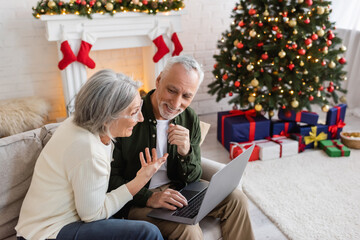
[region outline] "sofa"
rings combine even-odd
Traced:
[[[17,238],[14,228],[16,226],[22,202],[30,185],[31,180],[35,163],[41,151],[60,123],[46,124],[43,127],[2,138],[0,138],[0,200],[0,239],[12,240]],[[202,229],[206,240],[221,239],[221,233],[218,219],[209,218],[205,218],[199,223]],[[225,165],[202,157],[203,176],[202,178],[209,181],[212,175]]]

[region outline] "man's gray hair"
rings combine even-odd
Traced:
[[[199,79],[199,81],[198,88],[202,82],[204,78],[204,73],[200,65],[194,58],[190,56],[183,55],[181,56],[177,56],[170,58],[167,61],[165,66],[162,72],[162,74],[167,75],[167,74],[173,65],[178,63],[183,65],[187,71],[188,72],[194,70],[197,72]]]
[[[97,72],[83,85],[76,97],[75,104],[74,120],[75,124],[88,130],[94,134],[106,135],[112,138],[109,131],[109,126],[111,122],[119,117],[120,112],[128,107],[135,97],[138,89],[141,85],[141,83],[133,80],[129,77],[121,73],[116,73],[108,68]]]

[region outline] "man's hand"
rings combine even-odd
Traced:
[[[170,210],[176,210],[178,206],[180,208],[188,205],[186,198],[179,192],[175,190],[169,188],[165,190],[160,192],[154,192],[147,202],[147,207],[158,208],[166,208]]]
[[[177,151],[180,155],[185,156],[189,153],[190,149],[190,143],[189,130],[179,125],[170,124],[168,130],[168,140],[170,144],[178,145],[177,146]]]

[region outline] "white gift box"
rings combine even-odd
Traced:
[[[275,137],[277,138],[272,138],[268,140],[260,140],[254,141],[256,145],[260,148],[259,152],[259,156],[260,160],[266,160],[275,159],[287,156],[298,154],[298,141],[284,137]]]

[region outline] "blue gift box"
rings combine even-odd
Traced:
[[[251,119],[255,122],[249,122],[249,119],[245,115],[241,114],[242,111],[227,111],[223,112],[218,112],[218,120],[217,137],[219,142],[229,151],[230,147],[230,142],[244,142],[262,139],[269,137],[270,131],[270,120],[261,115],[251,116]],[[254,131],[253,139],[250,138],[250,130]]]
[[[325,133],[326,135],[327,136],[323,139],[317,139],[316,141],[319,142],[320,140],[324,140],[328,139],[329,134],[328,133],[328,127],[327,125],[319,124],[318,125],[312,126],[311,125],[305,126],[299,126],[299,133],[302,137],[303,135],[302,140],[304,144],[305,142],[305,149],[315,148],[314,147],[314,143],[315,141],[309,142],[311,143],[306,144],[306,138],[309,137],[313,127],[316,127],[316,137],[318,137],[321,133],[323,137]]]
[[[296,112],[293,110],[289,110],[279,109],[278,114],[278,118],[282,120],[290,121],[301,122],[313,125],[316,125],[318,121],[319,115],[313,112],[304,111]]]
[[[336,139],[340,138],[340,133],[345,125],[344,121],[346,112],[347,105],[345,104],[340,104],[336,106],[331,108],[327,113],[326,119],[326,123],[329,127],[329,133],[331,137],[331,139]]]
[[[281,135],[286,136],[297,131],[297,126],[296,122],[291,121],[287,121],[275,120],[276,121],[271,121],[271,126],[270,130],[271,136],[277,135]]]

